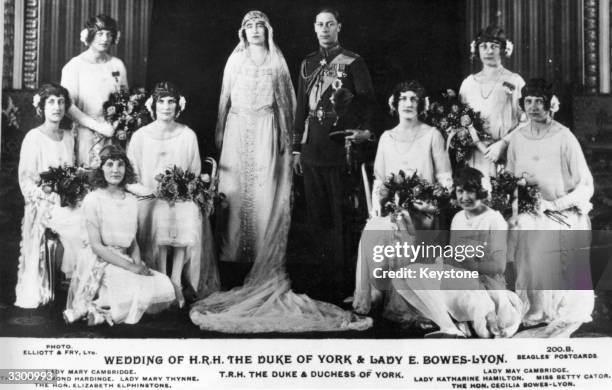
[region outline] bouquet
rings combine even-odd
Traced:
[[[170,205],[174,205],[177,201],[193,201],[200,209],[203,215],[212,215],[214,203],[218,196],[209,175],[205,174],[197,176],[191,171],[181,169],[180,167],[174,166],[163,173],[157,175],[155,179],[158,183],[157,189],[154,196],[159,199],[166,200]]]
[[[450,193],[446,188],[438,184],[431,184],[426,180],[417,175],[417,171],[407,174],[401,169],[398,174],[392,174],[387,177],[380,188],[379,193],[381,204],[382,215],[385,216],[391,214],[397,217],[402,211],[414,212],[419,211],[415,207],[415,202],[421,202],[429,204],[435,208],[434,214],[439,212],[440,209],[446,207],[450,204]]]
[[[525,213],[537,215],[542,197],[541,193],[536,185],[529,185],[525,178],[518,178],[507,171],[503,170],[499,172],[497,177],[491,177],[492,192],[489,203],[490,207],[500,212],[504,217],[507,220],[513,216],[513,202],[517,202],[517,210],[519,214]],[[543,214],[552,220],[558,223],[569,227],[566,216],[562,212],[553,210],[544,210]]]
[[[467,161],[472,156],[473,150],[478,147],[476,144],[477,140],[483,141],[490,140],[491,136],[484,131],[484,121],[481,117],[480,113],[475,111],[467,105],[459,101],[456,94],[451,88],[441,93],[442,99],[431,104],[426,113],[426,122],[430,125],[437,128],[442,134],[447,142],[447,147],[452,151],[453,161],[457,167],[465,166]],[[470,131],[476,133],[471,135]]]
[[[104,119],[112,125],[115,131],[113,138],[124,148],[134,132],[141,127],[149,123],[151,119],[145,105],[146,96],[143,88],[133,90],[131,94],[126,90],[122,89],[118,92],[111,93],[108,100],[103,105]]]
[[[527,213],[535,215],[539,207],[541,195],[536,185],[527,185],[525,178],[518,178],[508,171],[503,170],[499,172],[497,177],[491,177],[491,198],[489,202],[490,207],[498,211],[503,215],[505,219],[509,219],[513,213],[512,207],[515,200],[518,202],[518,213]]]
[[[91,188],[87,172],[83,169],[70,166],[62,166],[64,167],[51,168],[47,171],[40,173],[41,182],[40,185],[45,192],[54,192],[58,194],[60,198],[60,205],[63,207],[67,206],[72,208],[76,206],[78,202],[82,200]]]

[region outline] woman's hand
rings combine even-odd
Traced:
[[[126,185],[126,190],[131,193],[137,196],[142,197],[149,197],[153,195],[154,195],[154,191],[151,190],[146,188],[146,187],[139,183],[131,183]]]
[[[153,274],[149,268],[143,263],[132,263],[128,270],[136,274],[142,275],[145,276],[152,276]]]
[[[555,206],[554,202],[548,201],[544,199],[540,199],[539,203],[539,207],[538,211],[541,213],[543,213],[548,210],[552,211],[556,211],[557,209]]]
[[[433,205],[430,203],[419,200],[417,200],[413,202],[413,204],[414,208],[418,211],[429,214],[433,214],[437,212],[437,207]]]
[[[115,131],[112,125],[106,122],[97,122],[95,127],[92,129],[95,131],[106,137],[112,137]]]
[[[504,140],[499,140],[491,145],[487,148],[484,154],[486,158],[495,163],[499,160],[504,153],[505,153],[507,144]]]

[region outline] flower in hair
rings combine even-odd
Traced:
[[[115,45],[118,45],[121,37],[121,33],[122,32],[118,31],[116,33],[115,41]]]
[[[505,81],[502,83],[505,93],[508,95],[512,95],[516,88],[517,87],[513,84],[507,81]]]
[[[145,105],[145,106],[147,110],[150,114],[153,119],[155,117],[154,114],[152,106],[153,102],[153,97],[151,96],[146,100]]]
[[[88,36],[88,30],[89,29],[85,28],[80,32],[80,40],[84,45],[88,46],[87,38]]]
[[[510,40],[506,40],[506,43],[505,56],[509,58],[512,54],[514,49],[514,45],[513,44]]]
[[[186,101],[185,97],[181,95],[178,102],[180,109],[181,112],[185,110],[186,105]]]
[[[483,189],[489,192],[491,192],[492,188],[491,182],[489,178],[483,176],[481,179],[481,184],[480,182],[482,189]]]
[[[425,112],[429,111],[430,103],[429,98],[427,95],[424,99],[424,110]]]
[[[388,104],[390,111],[390,112],[392,115],[395,111],[396,113],[396,107],[395,109],[394,104],[395,100],[393,95],[391,95],[388,100]]]
[[[39,108],[40,103],[41,99],[41,97],[38,93],[33,96],[33,102],[32,100],[33,105],[35,108]]]
[[[550,110],[552,113],[556,113],[559,109],[560,105],[560,103],[556,95],[553,95],[550,102]]]
[[[474,39],[470,44],[470,53],[473,55],[477,54],[476,53],[476,42]]]

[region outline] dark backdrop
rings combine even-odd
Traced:
[[[339,9],[343,25],[340,35],[340,43],[346,48],[363,56],[371,73],[380,108],[376,126],[383,130],[393,125],[385,110],[387,99],[394,84],[403,79],[419,79],[430,92],[449,87],[457,89],[467,70],[467,52],[464,23],[465,13],[465,0],[396,0],[392,1],[358,0],[337,1],[333,3],[318,1],[305,2],[273,0],[244,1],[216,0],[155,0],[153,8],[147,75],[147,88],[151,88],[156,81],[167,80],[178,83],[188,100],[188,107],[181,120],[197,131],[203,155],[219,155],[212,144],[223,69],[226,61],[238,41],[237,33],[243,16],[248,10],[259,9],[267,14],[274,30],[275,43],[283,50],[296,87],[300,63],[304,56],[318,47],[313,27],[316,12],[322,5],[332,5]]]

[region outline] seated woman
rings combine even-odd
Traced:
[[[33,103],[39,116],[44,120],[43,124],[31,130],[26,134],[21,147],[18,171],[20,188],[25,202],[17,280],[15,305],[24,308],[36,308],[53,300],[52,281],[52,273],[45,261],[41,246],[45,230],[49,225],[53,209],[60,204],[59,195],[41,187],[40,174],[50,168],[74,164],[74,139],[71,132],[60,129],[59,124],[71,103],[68,91],[59,85],[51,83],[42,85],[35,95]]]
[[[484,179],[482,173],[473,168],[465,168],[455,180],[456,199],[463,209],[452,219],[450,247],[458,249],[447,257],[439,256],[433,264],[413,263],[403,263],[405,268],[414,272],[415,277],[396,278],[386,281],[387,288],[394,291],[423,317],[432,321],[439,326],[440,331],[429,334],[430,337],[463,337],[471,335],[468,323],[472,324],[473,329],[478,337],[510,337],[516,332],[520,323],[522,308],[521,302],[517,295],[507,290],[503,274],[506,262],[506,249],[507,225],[500,213],[487,207],[482,201],[489,196],[482,183]],[[409,215],[405,215],[404,233],[398,236],[411,245],[419,245],[420,241],[416,239],[416,231]],[[459,276],[440,280],[424,278],[419,270],[425,267],[430,271],[446,271],[447,275],[454,274]],[[474,251],[471,257],[458,250],[469,245],[475,248],[482,244],[481,253]],[[367,275],[373,275],[374,269],[384,264],[369,262],[363,269]],[[460,276],[461,271],[477,271],[478,278],[467,277],[465,272]],[[372,283],[382,286],[382,282],[371,279]]]
[[[136,239],[138,206],[136,197],[125,191],[125,184],[135,182],[135,175],[127,157],[121,149],[110,144],[100,151],[101,167],[96,170],[94,179],[97,189],[86,196],[83,205],[90,245],[83,249],[76,272],[71,282],[64,318],[69,323],[86,316],[90,325],[106,322],[110,324],[119,323],[133,324],[138,322],[145,312],[154,313],[167,308],[175,299],[175,292],[172,284],[167,276],[149,269],[142,260]]]
[[[384,239],[380,235],[387,231],[391,236],[387,239],[396,240],[393,236],[402,233],[394,232],[393,223],[390,217],[381,217],[381,209],[379,191],[385,178],[391,174],[397,174],[400,170],[416,172],[421,177],[431,183],[437,182],[449,189],[452,185],[451,166],[442,135],[438,130],[422,122],[419,117],[425,113],[425,90],[416,80],[397,84],[389,101],[391,112],[399,117],[399,122],[396,127],[383,133],[379,142],[374,165],[375,180],[372,193],[373,205],[372,216],[365,228],[362,237],[371,238],[371,232],[377,231],[377,239]],[[356,283],[353,306],[356,311],[362,313],[369,312],[372,300],[371,291],[376,295],[375,290],[371,290],[369,278],[362,273],[363,254],[361,252],[362,243],[360,243],[357,266]],[[392,293],[389,306],[387,305],[389,315],[393,316],[393,312],[403,315],[409,310],[402,301],[398,302]],[[432,218],[424,217],[418,221],[422,227],[431,227],[435,222]],[[423,204],[415,204],[416,208],[426,210],[430,206]]]
[[[169,202],[159,199],[147,199],[139,202],[139,227],[138,240],[150,265],[165,274],[168,249],[172,247],[173,258],[171,279],[177,291],[181,307],[184,303],[182,295],[182,275],[185,270],[190,287],[201,297],[219,289],[219,279],[214,255],[212,235],[209,220],[202,216],[197,206],[192,202],[176,202],[173,210],[169,210]],[[185,108],[186,101],[174,84],[167,82],[158,82],[146,104],[154,121],[135,132],[128,147],[127,153],[134,167],[139,183],[128,187],[129,191],[140,196],[147,196],[155,193],[158,183],[156,176],[175,166],[199,176],[201,172],[201,163],[197,137],[192,129],[176,120]]]
[[[478,272],[478,290],[486,290],[487,296],[480,292],[466,290],[465,282],[461,280],[441,285],[451,316],[458,321],[473,321],[476,332],[480,337],[488,337],[487,332],[497,337],[510,337],[517,331],[522,316],[522,303],[514,292],[507,290],[504,273],[507,259],[507,223],[499,212],[488,207],[483,201],[489,197],[485,184],[489,182],[480,171],[474,168],[467,167],[461,170],[454,180],[456,200],[462,209],[452,219],[450,245],[454,248],[482,245],[486,248],[483,256],[454,258],[446,260],[444,269],[465,269]],[[458,291],[450,290],[454,287],[463,287]],[[482,313],[480,317],[475,314],[479,311]],[[467,327],[461,327],[465,333]]]
[[[543,324],[548,326],[527,331],[523,334],[530,337],[569,337],[582,323],[591,321],[591,316],[594,306],[594,295],[591,276],[590,255],[591,226],[588,214],[592,207],[590,200],[594,191],[593,179],[579,142],[569,129],[554,120],[552,116],[558,109],[558,100],[553,95],[551,86],[541,79],[533,79],[523,88],[520,103],[530,120],[510,135],[507,169],[518,177],[524,177],[529,185],[537,185],[542,196],[539,213],[523,213],[518,216],[516,232],[512,237],[517,239],[511,247],[517,270],[516,290],[525,304],[526,310],[523,323],[528,326]]]

